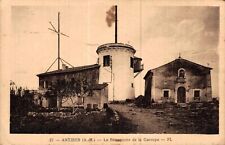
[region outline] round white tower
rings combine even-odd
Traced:
[[[111,101],[123,101],[127,99],[135,99],[134,86],[134,55],[136,51],[132,46],[126,44],[120,43],[108,43],[102,45],[97,48],[98,60],[99,66],[100,64],[99,77],[99,83],[108,83],[108,100]]]

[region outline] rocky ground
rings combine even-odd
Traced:
[[[219,124],[218,122],[219,118],[218,105],[211,103],[198,103],[192,104],[178,106],[174,104],[167,104],[157,105],[147,109],[145,108],[139,108],[132,104],[110,104],[110,107],[119,112],[120,116],[127,120],[128,122],[123,124],[131,125],[127,128],[131,128],[131,133],[146,133],[150,134],[155,133],[159,134],[163,133],[174,134],[218,134],[219,129]]]
[[[120,132],[120,131],[117,126],[119,126],[119,120],[118,115],[117,113],[110,109],[102,111],[88,111],[84,109],[80,109],[75,112],[28,112],[28,114],[23,116],[19,115],[12,115],[10,119],[10,132],[13,133],[23,133],[48,134],[52,134],[52,133],[56,134],[60,133],[61,134],[65,133],[70,134],[70,133],[74,134],[83,133],[113,133]],[[125,129],[120,128],[124,131]]]
[[[107,111],[88,111],[88,113],[85,109],[81,109],[75,113],[67,112],[57,112],[53,111],[43,112],[30,112],[26,115],[11,115],[10,120],[10,133],[20,133],[27,134],[25,133],[34,134],[62,134],[66,133],[66,134],[95,133],[131,133],[135,131],[136,127],[132,124],[130,120],[120,115],[117,111],[110,109]]]
[[[44,109],[34,112],[29,112],[26,114],[11,114],[10,121],[10,133],[21,133],[50,134],[52,133],[57,134],[70,133],[74,134],[81,133],[120,133],[124,134],[131,133],[162,134],[218,134],[219,130],[219,108],[218,103],[209,102],[211,103],[203,103],[181,104],[180,105],[168,103],[160,104],[154,104],[150,107],[146,108],[137,107],[134,103],[123,103],[109,104],[109,108],[101,110],[93,110],[79,109],[74,112],[67,109],[62,110],[52,109],[48,110]]]

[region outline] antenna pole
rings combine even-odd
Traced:
[[[58,60],[58,70],[60,70],[60,63],[61,59],[60,54],[60,35],[62,35],[68,37],[69,37],[69,36],[63,33],[61,33],[60,28],[60,12],[58,12],[58,30],[56,30],[56,29],[52,23],[50,22],[49,22],[52,27],[53,28],[47,28],[50,30],[56,33],[57,33],[58,39],[58,56],[54,62],[48,69],[47,72],[49,70],[54,63]]]
[[[60,70],[60,12],[58,12],[58,70]]]
[[[115,5],[115,43],[117,43],[117,20],[118,22],[117,17],[117,5]]]

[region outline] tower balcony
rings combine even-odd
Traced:
[[[143,71],[144,70],[144,66],[145,65],[141,64],[142,58],[140,58],[135,56],[134,59],[134,73]]]
[[[134,73],[143,71],[144,69],[144,65],[142,63],[141,65],[135,66],[134,67]]]

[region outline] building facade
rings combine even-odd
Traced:
[[[201,65],[179,57],[178,59],[156,68],[148,71],[144,78],[145,80],[145,96],[157,102],[168,101],[178,103],[188,103],[194,101],[209,101],[212,99],[211,80],[211,70],[212,68]]]
[[[98,63],[93,65],[88,65],[79,67],[67,68],[44,73],[36,75],[39,77],[39,91],[42,95],[41,101],[40,105],[44,107],[71,107],[75,106],[84,105],[84,107],[87,107],[87,104],[94,105],[102,108],[104,103],[108,103],[108,93],[107,84],[98,84],[99,80],[99,67]]]
[[[109,43],[100,46],[97,48],[98,60],[98,64],[82,66],[69,68],[67,67],[63,67],[64,69],[57,70],[36,75],[39,77],[39,92],[42,92],[43,95],[41,103],[43,107],[67,107],[77,105],[87,105],[87,102],[98,102],[98,106],[102,107],[103,103],[107,103],[109,101],[124,101],[128,99],[135,99],[134,86],[134,77],[143,70],[141,63],[142,59],[134,56],[136,51],[131,45],[120,43]],[[93,96],[91,98],[87,96]],[[88,97],[81,97],[86,96]]]

